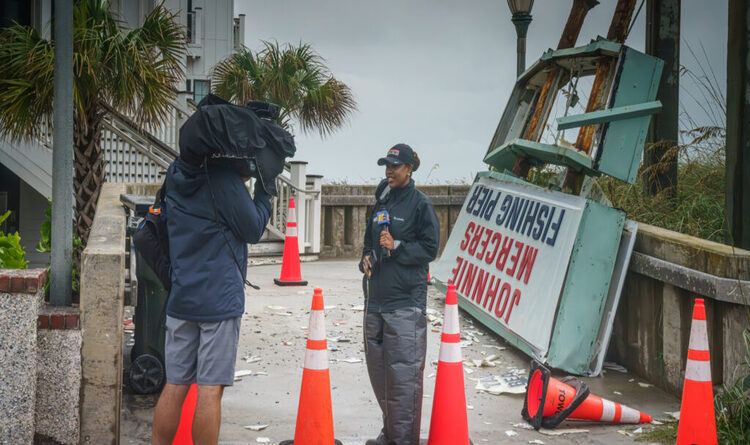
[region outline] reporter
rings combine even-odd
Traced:
[[[378,439],[367,440],[367,445],[419,445],[423,379],[426,349],[426,309],[427,277],[429,264],[437,255],[439,244],[439,223],[433,207],[425,195],[416,189],[410,174],[421,165],[417,155],[407,144],[397,144],[389,150],[387,156],[378,160],[378,165],[386,165],[385,178],[376,189],[376,203],[367,222],[362,257],[359,266],[363,274],[363,288],[365,295],[364,337],[367,366],[371,383],[382,412],[384,425]],[[390,216],[390,224],[384,224],[386,216]]]

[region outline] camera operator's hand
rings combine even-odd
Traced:
[[[394,240],[391,234],[386,230],[385,230],[381,232],[380,237],[380,246],[387,248],[389,251],[393,251],[395,248]]]
[[[372,272],[372,265],[369,254],[368,256],[367,254],[362,261],[362,268],[364,272],[368,279],[371,278]]]

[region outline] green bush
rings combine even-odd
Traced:
[[[28,262],[25,259],[26,252],[20,244],[20,237],[17,232],[10,234],[6,234],[0,231],[0,269],[27,269]],[[4,215],[0,216],[0,225],[10,216],[10,211],[7,211]]]
[[[613,206],[624,209],[630,219],[693,236],[726,244],[725,205],[725,133],[722,127],[699,127],[683,133],[689,140],[686,144],[676,146],[665,159],[678,159],[678,183],[676,189],[666,189],[655,195],[650,195],[644,191],[643,177],[659,172],[666,166],[666,162],[652,166],[640,172],[636,183],[631,185],[609,177],[598,178],[598,182],[605,194],[610,200]]]
[[[724,385],[715,397],[716,422],[718,441],[722,444],[750,444],[750,374],[745,374],[736,380],[733,385]],[[750,370],[750,330],[744,329],[743,334],[746,350],[745,366]]]
[[[51,207],[50,207],[45,210],[46,219],[42,224],[40,231],[40,239],[36,247],[37,252],[48,253],[51,251]],[[76,253],[78,249],[82,248],[83,244],[82,240],[74,235],[73,238],[73,267],[71,272],[72,276],[72,288],[73,292],[78,292],[79,288],[78,273],[78,266],[76,262]],[[45,286],[45,291],[48,295],[49,291],[50,280],[47,280]],[[47,276],[50,276],[50,266],[48,263],[47,268]],[[51,201],[49,201],[50,206],[51,206]]]

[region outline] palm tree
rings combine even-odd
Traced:
[[[215,66],[212,77],[213,91],[218,95],[237,104],[243,104],[250,100],[258,100],[275,103],[280,106],[280,115],[277,120],[280,125],[288,129],[292,126],[292,121],[296,121],[304,132],[317,130],[322,138],[343,126],[357,108],[353,95],[349,87],[332,76],[319,55],[307,44],[278,46],[280,44],[263,41],[263,49],[254,53],[245,47]]]
[[[148,15],[140,28],[129,30],[109,11],[107,0],[77,0],[74,9],[73,49],[74,53],[74,173],[76,231],[85,244],[88,238],[102,184],[105,178],[105,165],[101,143],[102,121],[109,108],[131,116],[138,125],[150,129],[164,122],[170,102],[175,94],[174,87],[183,74],[182,59],[185,52],[185,33],[173,15],[161,4]],[[42,122],[52,122],[53,94],[54,42],[43,39],[33,28],[17,24],[0,31],[0,136],[16,140],[37,138],[43,130]]]

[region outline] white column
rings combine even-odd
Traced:
[[[195,21],[193,32],[194,34],[193,39],[193,43],[198,46],[203,46],[203,12],[201,7],[194,7]]]
[[[322,175],[307,175],[307,181],[311,186],[312,191],[318,193],[313,195],[311,214],[311,220],[309,221],[310,245],[310,253],[315,254],[320,254],[321,231],[322,204],[322,196],[321,192],[322,188]]]
[[[244,45],[245,35],[245,23],[246,15],[244,14],[240,14],[239,17],[239,40],[238,45],[240,48]]]
[[[308,253],[305,247],[306,241],[306,229],[307,225],[306,216],[306,204],[304,191],[306,188],[306,172],[307,162],[303,161],[290,161],[290,179],[295,188],[292,194],[295,200],[298,234],[299,252],[302,254]]]

